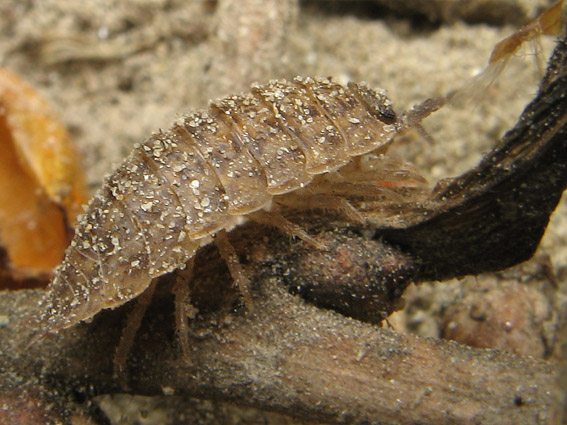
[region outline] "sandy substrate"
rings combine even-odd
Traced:
[[[338,82],[365,81],[371,86],[385,88],[398,111],[403,111],[429,97],[443,95],[462,86],[484,68],[494,44],[516,30],[512,24],[499,27],[461,21],[458,17],[432,24],[420,16],[408,18],[355,2],[307,3],[297,11],[282,1],[269,13],[264,9],[247,0],[248,8],[236,15],[228,5],[220,12],[213,2],[170,0],[93,0],[77,2],[66,0],[43,0],[39,2],[0,0],[0,64],[27,79],[53,104],[70,130],[82,154],[89,183],[94,191],[134,145],[186,113],[206,106],[209,99],[244,90],[251,81],[296,76],[333,76]],[[461,173],[473,166],[513,123],[535,92],[540,74],[529,50],[513,61],[505,73],[487,90],[482,98],[435,113],[424,124],[435,143],[429,144],[415,135],[409,135],[396,149],[397,153],[414,162],[431,182]],[[496,277],[489,276],[411,289],[407,296],[409,309],[390,319],[396,329],[439,337],[442,311],[463,293],[463,288],[492,286]],[[552,221],[538,254],[550,257],[552,269],[565,284],[567,249],[567,205],[563,200]],[[494,8],[511,4],[528,17],[546,2],[480,2]],[[540,270],[537,260],[520,271],[508,273],[503,280],[530,280],[525,277]],[[546,57],[551,51],[553,39],[543,40]]]

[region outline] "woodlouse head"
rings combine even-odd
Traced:
[[[393,110],[391,101],[386,95],[384,91],[371,90],[366,85],[349,82],[348,87],[360,97],[366,104],[372,114],[382,122],[386,124],[393,124],[397,122],[397,117],[395,111]]]

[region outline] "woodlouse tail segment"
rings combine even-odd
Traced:
[[[56,332],[80,321],[81,319],[75,321],[75,317],[81,317],[86,316],[84,313],[85,309],[85,305],[80,305],[79,299],[69,285],[65,283],[65,279],[57,275],[63,266],[56,269],[56,275],[50,285],[49,291],[42,301],[42,306],[43,314],[39,319],[41,331],[39,332],[44,335]]]
[[[195,253],[201,242],[191,239],[184,230],[187,222],[187,217],[182,211],[175,193],[162,173],[155,173],[150,164],[150,158],[145,157],[141,150],[137,150],[107,181],[101,192],[90,202],[88,211],[77,228],[75,236],[66,252],[65,260],[57,269],[46,300],[45,327],[50,331],[56,331],[90,318],[103,309],[117,307],[145,291],[155,277],[184,266],[187,260]],[[152,139],[152,154],[157,154],[156,141]]]

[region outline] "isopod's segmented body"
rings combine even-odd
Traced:
[[[212,104],[208,110],[188,116],[167,131],[155,134],[137,148],[105,182],[98,194],[92,199],[50,287],[43,319],[49,331],[65,328],[91,317],[101,310],[118,306],[135,297],[146,289],[153,278],[184,266],[200,246],[210,242],[210,236],[219,230],[232,228],[240,217],[269,206],[273,199],[308,185],[316,175],[337,170],[355,157],[373,151],[382,152],[403,125],[397,118],[384,94],[354,83],[343,86],[327,79],[297,78],[291,82],[277,81],[253,87],[250,93],[225,98]]]

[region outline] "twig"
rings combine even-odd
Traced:
[[[230,279],[212,248],[200,254],[208,260],[196,270],[195,299],[201,311],[201,320],[192,322],[192,346],[193,366],[186,366],[174,336],[173,302],[167,279],[160,285],[162,289],[148,314],[133,350],[128,374],[132,391],[137,394],[160,395],[165,392],[232,402],[330,423],[426,423],[436,424],[491,423],[529,424],[549,411],[555,371],[552,364],[489,350],[475,350],[452,343],[396,334],[304,303],[281,287],[281,273],[291,274],[312,249],[300,243],[291,249],[287,238],[249,224],[232,235],[239,249],[248,249],[249,270],[253,276],[255,314],[245,313],[242,309],[219,326],[212,311],[220,296],[230,297]],[[42,386],[42,391],[50,394],[61,388],[82,396],[119,391],[118,385],[112,374],[112,357],[120,336],[125,309],[101,313],[92,324],[76,326],[25,351],[13,345],[26,339],[17,332],[22,322],[17,317],[35,308],[38,294],[29,292],[14,305],[15,294],[3,294],[0,305],[11,305],[9,326],[0,329],[2,351],[7,357],[6,368]],[[368,248],[368,239],[352,237],[337,243],[327,255],[328,264],[344,258],[345,253],[357,245]],[[317,279],[318,270],[311,275],[302,273],[302,279]],[[265,242],[258,243],[258,233]]]

